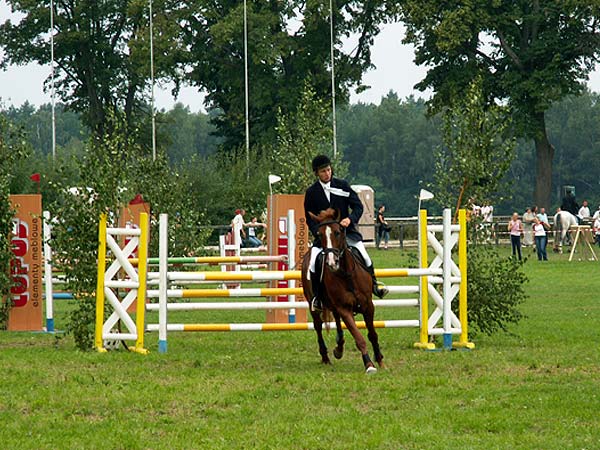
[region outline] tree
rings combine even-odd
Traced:
[[[254,0],[247,3],[249,87],[250,144],[269,145],[275,140],[278,107],[285,116],[295,111],[301,99],[305,81],[310,83],[319,99],[331,99],[329,0]],[[190,67],[188,82],[206,91],[208,107],[221,109],[223,114],[213,119],[219,134],[225,139],[223,147],[229,150],[242,147],[245,139],[244,31],[243,2],[236,0],[194,0],[186,2],[179,12],[183,44],[189,51],[189,58],[180,66],[181,72]],[[336,76],[337,84],[336,93],[341,102],[347,101],[349,86],[360,84],[362,73],[371,66],[370,47],[379,30],[379,25],[393,16],[396,9],[395,0],[340,0],[334,3],[334,29]],[[346,54],[341,48],[340,39],[357,32],[358,40],[356,47]]]
[[[139,0],[110,0],[100,1],[77,0],[66,2],[54,2],[54,20],[55,26],[54,45],[57,95],[69,108],[80,113],[85,124],[98,136],[111,131],[105,128],[108,111],[122,109],[130,128],[138,116],[144,117],[148,83],[150,76],[149,61],[147,2]],[[12,23],[9,19],[0,25],[0,47],[6,55],[0,66],[5,69],[9,64],[24,64],[35,62],[46,66],[50,61],[50,43],[48,37],[50,16],[49,1],[18,0],[7,0],[14,11],[24,15],[18,23]],[[157,57],[157,67],[170,66],[167,57]],[[154,1],[155,11],[162,11],[164,6],[162,1]],[[170,21],[161,20],[162,15],[157,13],[157,21],[164,24]],[[177,49],[172,47],[169,56],[177,55]],[[162,29],[163,34],[168,34],[169,28],[165,24]],[[165,71],[157,70],[157,76],[165,75]]]
[[[537,204],[549,206],[550,202],[554,147],[550,144],[546,129],[546,113],[553,103],[572,93],[578,93],[598,58],[600,47],[600,6],[595,0],[568,2],[562,0],[509,2],[446,0],[402,0],[401,5],[401,17],[408,27],[404,42],[416,45],[416,64],[430,66],[426,78],[416,86],[420,89],[432,88],[435,93],[430,105],[436,110],[460,97],[470,82],[478,75],[483,76],[483,87],[488,101],[495,99],[508,103],[520,134],[534,140],[536,152],[536,180],[534,197]]]
[[[11,262],[14,257],[11,236],[13,225],[14,211],[11,207],[9,199],[11,181],[15,175],[14,167],[21,160],[26,158],[30,150],[24,138],[23,130],[9,121],[4,113],[0,113],[0,329],[6,328],[8,317],[8,312],[12,304],[10,293],[13,283],[11,275]]]
[[[436,200],[443,206],[455,206],[456,211],[468,205],[471,198],[480,203],[495,200],[500,183],[508,170],[513,158],[514,140],[506,134],[511,122],[506,119],[506,109],[495,105],[487,106],[484,100],[481,87],[482,80],[478,77],[471,84],[462,99],[444,113],[444,145],[437,157],[435,172],[436,185],[435,183]]]

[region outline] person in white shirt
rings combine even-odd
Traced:
[[[596,210],[592,218],[594,220],[598,219],[600,216],[600,206],[598,206],[597,212]]]
[[[546,232],[544,226],[538,217],[534,218],[533,230],[535,238],[536,246],[538,260],[542,260],[547,261],[547,256],[546,249],[547,239]]]
[[[243,228],[246,225],[243,217],[245,213],[245,209],[236,209],[234,214],[236,214],[232,220],[231,224],[233,231],[234,244],[237,246],[243,246],[243,240],[246,236],[245,232]]]
[[[578,216],[581,220],[585,220],[590,218],[591,216],[587,200],[583,200],[582,205],[578,212]]]

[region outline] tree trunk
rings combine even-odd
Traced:
[[[536,179],[534,195],[534,202],[539,207],[545,207],[548,212],[551,205],[552,183],[552,168],[554,153],[554,148],[548,140],[545,123],[545,115],[543,112],[535,116],[535,125],[537,129],[534,135],[534,139],[536,150]]]

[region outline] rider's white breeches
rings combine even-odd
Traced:
[[[368,254],[362,241],[355,241],[351,239],[347,239],[347,244],[358,249],[365,261],[367,267],[370,267],[372,265],[372,261]],[[318,254],[322,252],[322,248],[313,246],[311,249],[311,252],[309,270],[314,273],[316,269],[315,265]]]

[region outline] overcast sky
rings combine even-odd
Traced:
[[[372,87],[358,95],[354,94],[350,97],[352,103],[362,102],[379,104],[381,98],[391,90],[395,92],[402,98],[412,95],[419,97],[428,97],[429,93],[423,94],[412,87],[424,77],[425,69],[414,64],[414,52],[412,46],[400,44],[405,31],[401,24],[389,24],[384,27],[376,39],[372,51],[372,60],[376,68],[364,74],[363,83]],[[19,106],[28,101],[36,106],[50,102],[50,94],[43,91],[43,83],[50,73],[50,66],[26,65],[28,66],[10,66],[7,71],[0,71],[0,101],[4,106],[11,105]],[[201,110],[203,97],[195,88],[183,88],[176,100],[170,95],[170,87],[166,86],[162,89],[156,89],[156,107],[169,109],[178,101],[188,106],[195,112]],[[600,91],[600,71],[596,70],[591,76],[589,87],[594,91]],[[0,22],[4,22],[10,11],[3,0],[0,0]],[[352,48],[353,42],[345,42],[345,47]],[[250,73],[250,91],[252,82]]]

